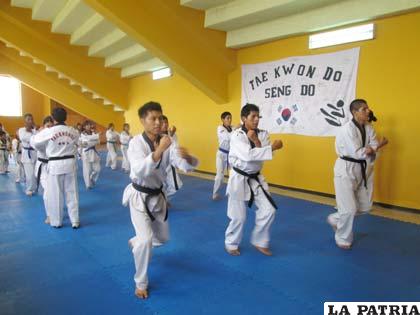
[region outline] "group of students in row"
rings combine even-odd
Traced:
[[[138,113],[144,132],[130,139],[126,153],[129,165],[131,183],[125,188],[122,198],[123,205],[129,207],[135,234],[128,242],[133,254],[136,271],[134,276],[135,286],[135,295],[140,298],[148,298],[148,269],[153,247],[160,246],[169,240],[168,211],[168,179],[173,178],[171,184],[175,190],[179,189],[177,169],[187,172],[193,171],[198,165],[198,159],[190,154],[187,149],[180,146],[175,135],[176,128],[168,128],[168,122],[159,103],[149,102],[139,108]],[[229,223],[225,232],[225,249],[230,255],[237,256],[241,254],[240,249],[248,207],[256,206],[255,224],[251,237],[251,244],[264,255],[271,256],[270,243],[270,230],[275,218],[277,206],[270,194],[267,182],[261,172],[264,162],[273,159],[275,152],[284,146],[281,140],[270,141],[268,132],[258,128],[260,116],[259,107],[253,104],[245,104],[240,111],[241,125],[236,128],[231,127],[232,115],[227,112],[222,114],[222,126],[218,126],[219,149],[216,156],[217,174],[213,191],[213,199],[220,199],[219,191],[225,170],[230,169],[226,192],[228,196],[227,213]],[[336,152],[338,156],[334,170],[334,178],[337,206],[337,212],[330,215],[327,221],[334,228],[336,245],[344,249],[350,249],[353,239],[353,222],[356,214],[368,212],[372,206],[373,164],[379,149],[387,144],[387,139],[378,140],[370,121],[371,113],[365,100],[357,99],[350,103],[352,119],[339,130],[336,139]],[[64,193],[76,204],[72,189],[76,184],[75,174],[76,170],[75,157],[78,134],[73,128],[64,125],[65,117],[62,109],[55,109],[52,115],[55,125],[30,136],[30,144],[37,150],[45,150],[48,161],[47,197],[51,225],[58,226],[62,223],[52,216],[53,209],[60,209],[59,195]],[[73,224],[78,223],[78,217],[71,217],[72,202],[67,202],[70,218]],[[84,149],[90,152],[91,142]],[[117,138],[113,138],[109,144],[114,145]],[[54,189],[50,189],[50,184],[55,185]]]

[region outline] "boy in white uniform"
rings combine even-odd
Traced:
[[[6,174],[7,169],[8,165],[8,153],[9,155],[8,148],[8,144],[7,137],[6,133],[2,130],[0,130],[0,174]]]
[[[270,144],[268,132],[263,130],[258,130],[259,116],[259,108],[253,104],[246,104],[241,111],[242,128],[237,129],[232,133],[230,144],[229,162],[232,166],[227,186],[228,202],[227,214],[230,220],[225,235],[225,247],[227,252],[234,256],[240,255],[239,246],[243,236],[243,231],[246,219],[246,213],[247,209],[245,203],[247,201],[250,208],[254,200],[257,207],[255,225],[251,238],[251,242],[255,248],[265,255],[272,256],[269,246],[270,238],[270,229],[275,217],[275,212],[277,208],[268,191],[268,185],[263,177],[260,173],[264,161],[273,159],[273,151],[280,149],[283,145],[281,140],[275,140]]]
[[[12,151],[13,157],[16,163],[16,171],[15,169],[16,175],[16,180],[15,178],[16,183],[18,183],[22,181],[25,182],[25,174],[23,165],[21,161],[22,151],[21,141],[20,141],[19,137],[18,132],[16,132],[16,136],[17,137],[12,140]]]
[[[192,171],[197,165],[199,161],[187,153],[186,149],[172,146],[170,137],[166,135],[161,135],[162,117],[162,109],[159,103],[149,101],[138,110],[139,117],[145,131],[141,134],[134,137],[129,143],[128,156],[131,168],[130,175],[132,183],[127,186],[123,195],[123,205],[130,207],[131,218],[136,234],[129,242],[134,258],[136,270],[134,278],[136,285],[135,294],[140,298],[148,298],[148,281],[147,272],[152,250],[152,240],[156,239],[161,245],[169,239],[168,214],[166,200],[162,187],[166,176],[166,168],[171,164],[184,171]]]
[[[35,165],[37,158],[36,152],[32,146],[31,148],[30,142],[31,138],[36,132],[32,114],[24,114],[25,127],[18,129],[19,138],[22,144],[22,153],[21,160],[24,167],[26,182],[26,195],[31,196],[35,193],[36,189]]]
[[[168,165],[166,178],[164,182],[164,189],[168,202],[168,208],[172,207],[170,202],[172,198],[175,194],[183,185],[183,183],[174,165]],[[168,135],[171,139],[173,145],[178,147],[178,141],[176,133],[176,126],[169,127],[169,123],[168,118],[164,115],[162,115],[162,134]]]
[[[335,146],[338,157],[335,164],[334,171],[334,182],[337,206],[337,212],[328,216],[327,221],[333,228],[335,232],[335,239],[337,246],[343,249],[350,249],[353,241],[353,224],[356,213],[365,213],[371,210],[371,202],[368,191],[366,170],[367,164],[367,160],[373,157],[380,148],[388,143],[386,137],[377,142],[375,133],[372,127],[368,122],[370,111],[366,101],[362,99],[356,99],[350,103],[350,110],[354,118],[342,127],[341,127],[336,137]]]
[[[84,131],[81,135],[80,141],[82,149],[83,175],[84,181],[87,189],[92,188],[96,183],[98,179],[101,168],[100,163],[100,158],[99,154],[96,149],[96,145],[100,143],[99,134],[93,131],[94,127],[94,122],[88,120],[83,123]]]
[[[217,133],[219,146],[218,150],[216,154],[216,173],[213,191],[213,195],[212,196],[213,200],[218,200],[221,198],[219,192],[220,189],[223,182],[225,171],[229,171],[229,159],[228,161],[230,146],[230,139],[232,131],[232,125],[231,127],[232,120],[232,116],[230,112],[223,112],[221,115],[222,125],[217,127]]]
[[[48,210],[50,217],[50,226],[58,228],[62,226],[64,201],[66,202],[69,217],[73,228],[78,228],[80,223],[79,218],[79,210],[78,189],[76,167],[77,144],[78,140],[78,132],[72,127],[65,125],[67,114],[64,108],[55,108],[52,112],[52,116],[55,124],[53,127],[45,129],[32,137],[31,144],[38,150],[45,149],[48,159],[47,198]]]
[[[122,168],[127,174],[130,170],[130,165],[128,159],[127,151],[128,149],[129,143],[132,137],[129,132],[130,128],[129,124],[126,122],[123,126],[123,130],[120,134],[120,142],[121,146],[120,146],[123,157]]]
[[[114,131],[114,124],[110,123],[106,132],[107,148],[108,152],[107,154],[105,167],[111,167],[112,170],[115,170],[117,166],[117,142],[119,137],[118,133]]]

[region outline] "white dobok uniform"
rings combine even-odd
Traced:
[[[106,159],[106,167],[111,167],[111,169],[115,170],[117,166],[117,142],[119,137],[118,133],[109,129],[106,131],[107,149],[108,151]]]
[[[100,163],[100,156],[96,149],[96,145],[100,143],[99,134],[95,133],[90,134],[82,133],[80,139],[82,150],[83,176],[86,188],[88,189],[94,186],[98,179],[100,172],[101,168]]]
[[[183,185],[183,183],[177,171],[176,167],[171,164],[167,166],[166,173],[166,178],[164,182],[163,188],[167,198],[169,202],[175,194]],[[176,135],[177,134],[175,134],[171,136],[172,145],[176,148],[178,148],[178,139]]]
[[[229,164],[229,160],[230,140],[232,132],[232,128],[229,129],[222,125],[223,126],[218,126],[217,130],[218,142],[219,146],[218,150],[216,154],[216,173],[213,191],[213,198],[217,196],[219,193],[220,188],[223,182],[225,171],[230,169]]]
[[[124,206],[129,206],[130,210],[131,220],[135,230],[136,235],[130,240],[133,247],[132,251],[134,258],[136,270],[134,278],[137,288],[145,290],[148,286],[148,279],[147,274],[148,266],[151,256],[152,243],[161,244],[165,243],[169,238],[169,228],[167,218],[167,202],[162,188],[166,175],[166,170],[169,165],[173,165],[184,171],[191,171],[197,166],[198,162],[195,158],[192,166],[179,156],[174,143],[163,153],[161,160],[154,162],[152,156],[154,149],[153,144],[147,136],[143,133],[134,137],[130,142],[128,152],[128,156],[131,168],[130,171],[130,176],[132,183],[127,186],[124,192],[122,202]]]
[[[48,198],[47,187],[47,183],[48,173],[47,175],[48,170],[47,168],[48,162],[48,158],[46,154],[45,148],[41,148],[43,149],[36,149],[37,155],[37,160],[35,166],[35,174],[37,185],[37,191],[39,188],[39,186],[41,186],[43,190],[43,196],[44,206],[47,218],[49,216],[47,198]]]
[[[17,182],[25,181],[25,176],[24,167],[21,161],[22,152],[22,148],[21,143],[18,139],[14,138],[12,141],[12,149],[13,157],[16,163],[16,167],[15,171],[16,181]]]
[[[69,217],[72,224],[79,224],[79,205],[76,160],[77,151],[78,133],[74,128],[63,124],[59,124],[50,128],[46,128],[32,137],[31,144],[38,150],[45,149],[48,159],[47,200],[51,226],[61,226],[63,219],[63,210],[64,202],[66,202]]]
[[[368,180],[366,171],[368,163],[367,160],[371,158],[366,155],[366,148],[369,146],[376,150],[378,144],[375,133],[371,125],[368,124],[364,126],[365,132],[365,140],[363,140],[362,133],[352,120],[341,127],[336,137],[335,146],[338,157],[335,163],[334,172],[334,182],[337,206],[337,212],[329,215],[328,222],[332,225],[337,227],[335,235],[336,244],[343,246],[350,246],[353,241],[353,226],[354,218],[357,213],[366,213],[370,211],[372,205],[367,183]]]
[[[123,130],[120,134],[120,142],[121,146],[120,146],[123,157],[122,165],[122,169],[127,172],[131,171],[130,170],[130,165],[128,160],[128,156],[127,154],[129,143],[131,139],[132,138],[130,134],[124,131]]]
[[[22,152],[21,161],[23,165],[25,173],[26,183],[26,193],[34,193],[36,190],[35,166],[37,159],[37,155],[35,150],[30,144],[31,137],[36,133],[36,130],[34,129],[28,132],[25,127],[21,127],[18,131],[19,138],[21,142],[22,146]]]
[[[270,229],[275,217],[276,206],[269,193],[268,185],[260,172],[264,161],[273,159],[273,154],[272,149],[267,131],[259,130],[258,137],[261,143],[261,147],[259,148],[249,140],[246,129],[243,127],[232,132],[230,144],[229,162],[232,167],[229,178],[227,187],[228,203],[227,215],[230,221],[225,234],[225,245],[228,250],[234,250],[238,248],[242,240],[247,208],[245,203],[247,200],[249,208],[254,200],[257,207],[256,213],[255,224],[251,238],[251,243],[256,246],[268,248],[270,240]]]

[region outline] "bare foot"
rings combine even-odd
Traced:
[[[136,287],[135,294],[136,296],[141,299],[147,299],[148,297],[148,291],[146,290],[141,289],[137,288]]]
[[[50,224],[50,220],[48,216],[47,216],[44,222],[46,224]]]
[[[254,246],[258,251],[267,256],[272,256],[272,253],[270,249],[268,248],[261,247],[254,245]]]
[[[131,239],[129,239],[128,242],[129,249],[132,250],[133,249],[133,245]]]
[[[239,249],[231,249],[225,248],[227,252],[228,253],[233,256],[239,256],[240,254],[240,253]]]
[[[213,200],[216,201],[220,200],[223,198],[218,194],[214,194],[212,197]]]

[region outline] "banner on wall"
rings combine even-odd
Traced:
[[[349,107],[350,102],[355,98],[355,94],[359,54],[359,47],[348,50],[332,53],[288,58],[276,61],[258,64],[242,65],[242,107],[248,102],[257,105],[260,109],[260,128],[267,130],[271,133],[286,133],[313,136],[335,136],[338,129],[351,118]]]

